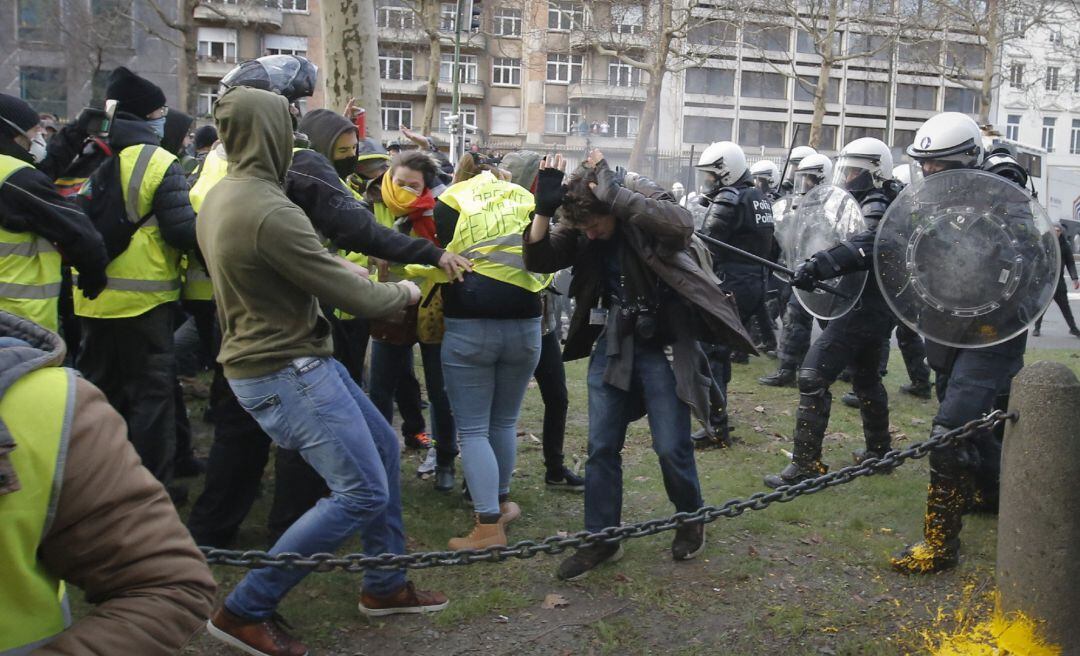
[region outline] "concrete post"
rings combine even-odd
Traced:
[[[1000,596],[994,626],[1002,631],[998,646],[1016,654],[1051,653],[1080,655],[1080,494],[1076,493],[1080,478],[1080,382],[1066,365],[1041,361],[1024,368],[1012,382],[1010,409],[1019,413],[1019,421],[1006,423],[1002,465],[997,560],[997,584]]]

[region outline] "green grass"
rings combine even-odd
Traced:
[[[421,587],[445,591],[452,599],[449,609],[434,616],[367,621],[355,611],[362,578],[340,572],[310,575],[285,601],[280,609],[317,654],[431,653],[558,654],[724,654],[753,656],[760,653],[892,655],[925,651],[916,632],[933,626],[938,607],[949,613],[965,601],[964,586],[992,583],[996,538],[994,518],[970,517],[965,520],[962,564],[953,572],[922,578],[902,578],[887,569],[888,554],[920,538],[927,474],[926,461],[914,461],[889,476],[870,477],[796,501],[707,525],[708,548],[698,560],[675,564],[669,557],[670,533],[631,541],[622,562],[599,569],[579,584],[564,584],[553,577],[560,557],[427,570],[409,574]],[[705,502],[716,505],[763,489],[761,477],[784,467],[797,403],[796,390],[765,388],[754,381],[775,367],[775,361],[759,358],[735,369],[731,398],[734,433],[740,440],[733,449],[698,452],[697,461]],[[512,493],[525,515],[512,527],[511,541],[582,529],[582,496],[544,488],[541,446],[528,435],[540,435],[543,408],[536,388],[529,389],[520,422],[523,431]],[[413,475],[420,456],[410,453],[402,459],[402,492],[409,543],[413,549],[445,549],[447,540],[470,529],[471,510],[458,494],[441,495]],[[645,420],[632,424],[624,453],[624,521],[633,522],[671,514]],[[895,392],[907,378],[895,348],[887,379],[897,448],[926,439],[936,406]],[[836,468],[845,465],[862,441],[858,412],[839,403],[845,384],[836,383],[833,414],[825,444],[825,460]],[[569,465],[584,459],[587,425],[583,361],[566,367],[571,403],[565,449]],[[240,547],[262,548],[269,493],[260,500],[242,532]],[[1080,355],[1066,351],[1030,351],[1027,362],[1043,359],[1064,362],[1080,374]],[[227,654],[203,635],[184,653]],[[224,594],[238,581],[238,570],[214,567]],[[540,608],[546,594],[561,594],[570,604],[554,611]],[[206,428],[199,424],[199,443],[204,453],[208,446]],[[346,550],[360,549],[354,540]]]

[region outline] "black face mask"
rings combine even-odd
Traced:
[[[341,179],[346,179],[355,172],[356,164],[356,156],[350,156],[346,158],[333,160],[332,162],[335,170]]]

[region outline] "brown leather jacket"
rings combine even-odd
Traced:
[[[122,654],[161,655],[177,653],[209,615],[217,585],[162,485],[146,470],[128,440],[125,422],[95,386],[77,377],[68,448],[55,515],[39,546],[40,559],[54,575],[83,590],[94,609],[45,645],[35,650],[34,654],[84,656]],[[0,346],[0,396],[19,377],[39,368],[62,365],[65,349],[62,339],[33,323],[0,311],[0,337],[13,337],[30,346]],[[0,422],[0,495],[16,493],[20,485],[6,453],[17,446],[4,424]]]

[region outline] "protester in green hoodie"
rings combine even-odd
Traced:
[[[332,354],[329,324],[319,308],[319,301],[362,317],[391,315],[419,301],[419,290],[410,282],[374,283],[325,249],[302,210],[288,199],[281,187],[292,157],[293,135],[287,100],[273,93],[239,86],[222,95],[213,112],[229,159],[229,173],[209,192],[201,208],[197,232],[215,290],[222,336],[219,360],[237,399],[279,446],[294,449],[323,476],[331,492],[283,534],[270,553],[297,552],[306,554],[333,551],[359,531],[366,554],[405,552],[399,489],[399,447],[392,429]],[[296,655],[308,653],[305,646],[286,632],[274,612],[284,595],[305,577],[306,571],[268,567],[248,573],[207,625],[211,636],[254,653]],[[370,616],[442,610],[448,603],[444,595],[418,591],[401,571],[367,571],[359,609]]]

